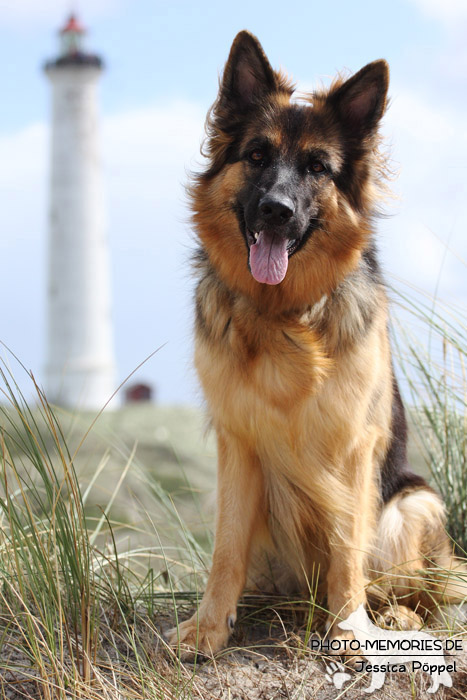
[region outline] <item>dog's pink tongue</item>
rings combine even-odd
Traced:
[[[262,231],[258,235],[257,242],[250,247],[250,266],[252,274],[256,281],[272,285],[279,284],[284,278],[286,274],[288,265],[287,239]]]

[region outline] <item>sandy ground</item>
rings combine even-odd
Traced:
[[[370,694],[364,693],[370,684],[369,674],[363,673],[344,672],[345,682],[342,688],[336,688],[332,680],[336,673],[338,687],[342,681],[341,672],[334,660],[328,659],[314,661],[297,657],[289,658],[284,655],[270,659],[260,654],[235,652],[219,662],[207,665],[198,671],[194,683],[199,691],[200,697],[210,697],[222,700],[278,700],[282,698],[330,700],[336,700],[341,697],[350,700],[372,697],[376,700],[398,700],[430,698],[449,699],[467,698],[467,657],[465,653],[457,661],[458,671],[452,675],[453,686],[449,688],[441,687],[434,695],[427,692],[431,684],[429,675],[425,673],[391,673],[387,675],[383,688]]]
[[[341,698],[352,700],[373,697],[377,700],[416,700],[430,698],[465,700],[467,696],[467,643],[463,641],[463,651],[457,651],[455,657],[449,658],[449,664],[455,660],[456,671],[451,674],[452,687],[441,686],[435,694],[428,692],[433,682],[430,674],[421,671],[393,672],[387,674],[382,689],[366,694],[371,682],[371,673],[356,671],[341,664],[338,658],[311,653],[309,648],[304,643],[304,632],[278,614],[282,622],[273,624],[274,634],[268,637],[272,623],[252,626],[242,623],[241,617],[232,641],[238,648],[233,647],[215,659],[205,661],[196,668],[193,678],[193,690],[199,697],[208,700],[297,700],[301,699],[334,700]],[[193,665],[186,664],[187,671],[193,671]],[[447,635],[439,634],[440,639],[445,640]]]
[[[450,659],[451,664],[455,657],[456,671],[451,674],[452,687],[441,686],[434,694],[430,693],[432,678],[428,673],[396,672],[387,674],[382,688],[367,695],[371,680],[371,673],[360,673],[342,665],[337,658],[312,654],[304,642],[303,627],[300,631],[287,620],[252,625],[242,622],[241,617],[230,647],[213,659],[198,659],[197,663],[184,663],[181,668],[158,638],[150,639],[142,626],[139,636],[142,644],[147,645],[156,674],[167,681],[168,687],[177,688],[175,695],[161,689],[160,694],[153,695],[137,682],[129,683],[128,679],[136,669],[130,648],[121,637],[118,652],[103,639],[99,656],[102,662],[100,668],[119,689],[110,694],[103,693],[102,697],[111,700],[124,700],[131,698],[154,700],[196,700],[340,700],[359,700],[370,696],[378,700],[419,700],[433,698],[440,700],[467,700],[467,644]],[[14,652],[6,645],[1,652],[10,656],[12,671],[0,675],[0,698],[7,700],[41,700],[45,696],[31,680],[31,670],[27,671],[27,659]],[[173,624],[173,615],[161,609],[153,620],[156,629],[162,632]],[[63,696],[63,700],[79,697],[84,700],[97,698],[83,688],[75,695],[70,687],[70,693]],[[119,683],[118,675],[126,681]]]

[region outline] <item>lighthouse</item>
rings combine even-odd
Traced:
[[[58,57],[45,63],[44,71],[52,86],[51,160],[48,247],[47,334],[45,378],[45,392],[49,402],[73,409],[93,410],[102,408],[116,389],[116,371],[113,342],[108,244],[98,130],[98,84],[103,68],[102,58],[83,49],[85,29],[73,14],[60,31],[60,51]]]

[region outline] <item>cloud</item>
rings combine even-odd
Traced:
[[[138,197],[150,198],[155,202],[166,202],[180,197],[182,184],[186,177],[185,169],[196,168],[196,162],[201,159],[199,152],[204,120],[204,112],[199,106],[186,101],[178,100],[166,105],[149,106],[108,117],[104,120],[102,129],[104,156],[109,188],[115,196],[129,197],[131,193]]]
[[[21,265],[25,263],[31,248],[36,251],[44,227],[47,178],[47,130],[44,124],[34,124],[16,133],[0,137],[0,209],[1,213],[0,228],[0,248],[3,264],[9,257],[12,264],[1,265],[3,282],[12,275],[12,266]],[[21,276],[15,279],[21,280]]]
[[[460,21],[467,21],[467,3],[463,0],[412,0],[422,13],[431,18],[439,20],[447,24],[453,25]]]
[[[14,187],[18,185],[24,186],[25,181],[37,180],[43,173],[46,154],[47,130],[45,125],[40,123],[30,125],[16,133],[0,136],[0,163],[7,166],[0,169],[0,185],[2,189],[9,186]]]
[[[391,90],[392,96],[390,106],[388,110],[387,119],[393,128],[395,127],[410,138],[427,145],[454,142],[459,136],[462,141],[466,140],[465,131],[458,129],[460,125],[458,115],[446,105],[432,103],[425,97],[412,90],[408,90],[402,86],[394,85]]]
[[[393,271],[430,292],[434,291],[438,277],[441,273],[440,295],[459,296],[466,302],[465,266],[454,254],[446,250],[447,245],[463,259],[467,259],[467,240],[464,233],[467,228],[467,213],[465,209],[465,199],[467,192],[466,166],[467,160],[467,134],[461,115],[446,103],[434,103],[414,91],[395,85],[392,92],[394,96],[385,121],[385,133],[392,146],[392,154],[400,173],[393,187],[400,199],[390,207],[396,215],[383,225],[390,244],[386,250],[387,261]]]

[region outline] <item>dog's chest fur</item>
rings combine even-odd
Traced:
[[[382,382],[377,364],[369,358],[381,355],[381,347],[387,343],[385,327],[377,324],[365,329],[366,343],[354,343],[347,348],[341,337],[342,350],[338,352],[331,345],[336,342],[333,322],[332,333],[323,329],[328,323],[325,317],[330,305],[326,300],[304,312],[275,318],[258,312],[247,300],[231,295],[212,275],[206,275],[199,284],[197,296],[196,365],[216,428],[227,430],[252,448],[264,464],[290,469],[294,461],[302,463],[305,458],[312,469],[324,463],[328,466],[342,462],[373,422],[371,412],[375,409],[376,397],[386,392],[388,387]],[[343,317],[336,321],[342,335],[348,325],[350,335],[355,338],[362,323],[354,293],[339,308]]]

